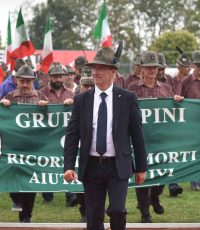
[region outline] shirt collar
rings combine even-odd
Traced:
[[[20,94],[18,89],[16,89],[13,93],[14,98],[15,97],[20,96],[38,96],[38,92],[34,89],[32,89],[32,91],[30,95],[22,95]]]
[[[140,79],[137,84],[139,86],[145,85],[144,86],[146,85],[144,84],[143,79]],[[154,87],[157,86],[161,87],[159,86],[161,86],[161,81],[160,83],[157,79],[156,82],[156,83]]]
[[[96,93],[99,97],[101,93],[104,92],[109,96],[112,92],[113,90],[113,84],[111,84],[111,86],[106,90],[104,91],[100,90],[95,84],[95,95]]]

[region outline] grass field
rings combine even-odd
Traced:
[[[183,194],[182,194],[175,198],[169,196],[167,185],[165,188],[164,193],[160,198],[161,202],[165,209],[165,213],[162,215],[158,215],[154,213],[151,206],[151,211],[152,219],[154,223],[200,223],[200,191],[190,191],[190,183],[185,183],[180,185],[182,185],[184,189]],[[78,206],[72,207],[66,207],[65,197],[64,193],[54,193],[54,199],[51,203],[47,204],[43,204],[43,198],[39,192],[36,197],[36,200],[33,212],[32,222],[39,223],[58,223],[79,222],[80,216]],[[0,193],[0,222],[18,222],[18,212],[11,212],[11,200],[8,193]],[[136,206],[137,206],[134,189],[129,189],[127,200],[128,220],[129,223],[140,223],[140,213]],[[105,222],[108,222],[108,218],[106,216]]]

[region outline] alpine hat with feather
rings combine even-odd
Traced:
[[[178,67],[183,66],[187,67],[191,66],[191,61],[190,59],[184,52],[180,47],[176,46],[176,49],[180,54],[177,59],[176,62],[176,66]]]
[[[118,69],[119,65],[120,58],[123,45],[121,40],[119,43],[119,44],[118,48],[116,52],[110,47],[104,47],[99,50],[94,58],[95,59],[91,62],[86,64],[86,66],[94,67],[92,66],[97,65],[102,65],[114,67],[114,68]]]

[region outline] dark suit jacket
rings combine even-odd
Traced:
[[[116,166],[119,178],[126,179],[132,176],[134,172],[143,172],[147,170],[147,158],[145,148],[142,128],[140,111],[138,105],[137,99],[134,92],[130,92],[115,86],[113,88],[113,125],[112,130],[113,134],[113,138],[116,154]],[[82,180],[86,169],[92,142],[93,126],[92,128],[93,115],[94,89],[93,89],[82,94],[78,95],[74,98],[74,102],[71,119],[67,128],[64,149],[64,172],[67,170],[74,170],[75,163],[78,149],[79,141],[80,139],[80,151],[79,166],[78,177],[81,182]],[[134,147],[135,163],[133,164],[131,153],[132,155],[130,139]]]

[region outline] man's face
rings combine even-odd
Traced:
[[[57,89],[61,89],[59,88],[63,87],[64,76],[62,75],[54,75],[50,76],[50,84],[52,88]]]
[[[165,68],[159,68],[158,71],[157,78],[159,79],[163,79],[165,74]]]
[[[74,80],[75,74],[71,73],[68,73],[64,78],[64,83],[67,84],[74,83]]]
[[[189,73],[191,69],[191,66],[181,66],[177,69],[179,70],[179,74],[183,77],[186,77]]]
[[[146,67],[142,67],[142,74],[143,78],[148,79],[156,79],[156,78],[158,71],[158,67],[154,66],[144,66]]]
[[[92,66],[92,74],[93,80],[95,84],[99,89],[104,90],[110,87],[114,80],[116,75],[116,69],[112,67],[104,65],[100,65],[96,64]]]
[[[27,79],[19,77],[16,77],[17,87],[19,91],[22,95],[29,95],[31,92],[33,88],[33,85],[34,79]]]

